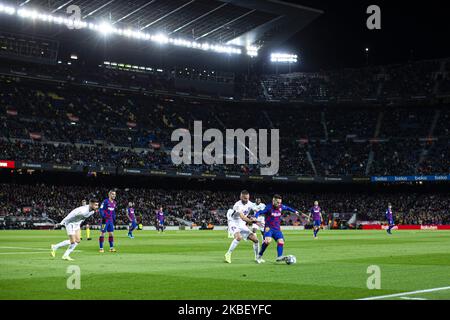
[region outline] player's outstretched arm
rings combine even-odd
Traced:
[[[302,216],[309,221],[310,219],[310,215],[308,215],[302,212],[298,212],[295,214],[299,217],[303,217]]]
[[[286,205],[283,205],[282,210],[283,211],[287,211],[295,214],[299,216],[300,216],[299,211],[296,210]]]
[[[300,212],[288,206],[283,206],[283,211],[287,211],[293,213],[299,217],[303,216],[309,220],[310,218],[311,217],[307,215],[302,212]]]
[[[259,211],[255,214],[255,218],[257,218],[262,215],[266,215],[269,211],[269,207],[267,206],[266,205],[265,209]]]
[[[254,217],[253,219],[246,217],[248,216],[246,216],[241,212],[239,212],[240,218],[243,220],[248,223],[252,223],[257,221]]]

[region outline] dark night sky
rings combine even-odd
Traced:
[[[358,67],[366,64],[365,47],[370,47],[370,64],[386,64],[413,60],[450,57],[450,9],[446,10],[445,1],[432,0],[419,2],[415,1],[393,0],[387,1],[345,0],[288,0],[286,1],[324,10],[325,13],[289,41],[288,47],[299,53],[302,59],[299,69],[307,71],[345,67]],[[368,16],[366,12],[367,7],[373,4],[380,6],[382,17],[382,30],[371,31],[366,28],[366,21]]]

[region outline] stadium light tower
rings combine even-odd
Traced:
[[[112,25],[107,22],[103,22],[99,25],[98,26],[97,31],[103,35],[106,36],[114,32],[115,31]]]
[[[298,62],[298,57],[296,54],[282,53],[272,53],[271,56],[271,63],[273,63],[276,67],[276,73],[278,73],[278,66],[281,65],[288,65],[289,69],[289,73],[291,72],[291,68],[292,64],[294,64]]]
[[[272,53],[271,56],[271,62],[273,63],[286,64],[290,64],[297,63],[298,61],[298,56],[294,54],[278,53]]]
[[[14,16],[15,15],[25,20],[30,20],[34,22],[40,22],[51,23],[59,25],[65,25],[70,29],[88,29],[97,32],[106,38],[111,35],[118,35],[124,37],[147,41],[151,41],[160,45],[169,44],[182,47],[231,55],[241,55],[245,48],[234,45],[230,45],[219,43],[215,43],[192,41],[180,38],[171,38],[168,36],[160,33],[156,34],[147,33],[140,30],[126,28],[126,29],[116,27],[106,20],[98,23],[81,20],[73,20],[61,15],[51,14],[34,10],[30,10],[26,8],[16,8],[4,5],[0,2],[0,15],[5,14]],[[253,47],[247,48],[249,56],[257,56],[257,50]]]

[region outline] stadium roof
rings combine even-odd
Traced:
[[[2,0],[3,4],[14,6],[18,8],[34,9],[53,14],[65,14],[67,9],[72,5],[80,6],[82,19],[98,23],[106,22],[118,28],[130,28],[153,33],[160,32],[172,37],[178,37],[198,41],[209,41],[217,43],[241,46],[256,45],[260,47],[275,46],[299,31],[323,12],[319,10],[275,0],[129,0],[125,1],[121,0]]]

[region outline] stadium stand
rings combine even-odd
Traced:
[[[307,213],[316,199],[323,199],[320,203],[330,221],[333,213],[356,213],[359,220],[384,221],[384,208],[389,201],[396,204],[396,210],[399,224],[449,224],[450,220],[447,210],[450,204],[450,200],[445,193],[428,194],[424,193],[394,193],[390,195],[383,193],[376,194],[346,192],[308,193],[288,193],[284,195],[284,201]],[[129,188],[118,191],[118,206],[120,210],[117,220],[117,225],[126,225],[127,221],[125,209],[128,201],[132,199],[135,203],[138,216],[143,225],[155,225],[155,211],[160,204],[164,202],[168,225],[178,225],[176,218],[180,218],[199,225],[205,220],[216,225],[226,225],[226,212],[231,204],[235,202],[236,196],[235,192],[224,191],[188,190],[184,191],[141,188]],[[101,197],[107,193],[108,189],[103,187],[63,186],[54,186],[42,184],[30,185],[6,184],[0,184],[0,198],[3,204],[0,208],[0,216],[4,218],[11,217],[21,217],[31,219],[41,217],[48,217],[59,222],[72,208],[77,206],[82,200],[91,195]],[[292,225],[299,222],[298,218],[292,216],[284,220],[287,225]],[[252,194],[252,197],[260,197],[266,202],[271,198],[271,194]],[[4,220],[3,228],[14,227],[14,225],[5,225],[8,219]],[[89,219],[90,224],[99,224],[95,219]]]
[[[449,172],[448,151],[448,110],[442,105],[392,105],[375,107],[362,102],[358,105],[317,105],[282,103],[277,105],[213,100],[192,99],[182,96],[154,95],[139,91],[130,93],[122,90],[89,85],[93,80],[108,83],[110,74],[116,85],[124,88],[131,85],[127,81],[137,80],[133,72],[105,69],[103,65],[93,72],[98,78],[91,78],[79,68],[73,72],[66,66],[56,67],[59,73],[69,79],[78,79],[71,83],[37,80],[9,75],[0,76],[2,125],[0,133],[2,138],[2,158],[64,164],[99,164],[129,168],[181,169],[172,165],[169,154],[171,147],[170,135],[174,128],[184,128],[191,129],[195,120],[201,120],[210,128],[279,128],[281,136],[281,175],[402,175],[422,173],[443,174]],[[350,73],[330,74],[327,81],[340,86],[335,92],[344,92],[345,78],[349,81],[367,76],[367,70],[356,72],[348,69]],[[195,166],[196,171],[252,174],[259,166],[236,166],[220,167]],[[434,69],[439,63],[424,62],[415,64],[419,76]],[[389,72],[402,79],[402,72],[409,74],[415,69],[397,66]],[[151,75],[144,74],[146,84],[151,87],[154,82]],[[155,80],[158,87],[165,81]],[[368,88],[370,84],[366,82],[361,87]],[[311,77],[313,83],[319,78]],[[327,89],[322,92],[334,92]],[[350,97],[344,93],[341,97]]]
[[[89,172],[91,167],[108,167],[115,171],[126,169],[172,170],[176,172],[235,174],[250,176],[259,174],[259,165],[189,166],[173,164],[170,157],[172,131],[177,128],[192,129],[194,121],[202,121],[205,127],[223,130],[227,128],[280,128],[280,176],[332,177],[339,176],[448,175],[450,171],[449,152],[449,112],[448,107],[450,61],[443,59],[402,64],[323,72],[268,75],[233,73],[179,66],[171,68],[143,67],[108,61],[93,68],[62,63],[47,66],[25,62],[11,61],[0,68],[0,159],[58,165],[79,165]],[[2,228],[31,227],[30,218],[45,217],[58,221],[87,194],[104,194],[106,190],[86,187],[2,184],[0,193],[4,204],[1,208],[2,217],[23,217],[22,225],[4,218]],[[198,192],[185,190],[181,192],[150,189],[130,189],[122,199],[138,198],[137,209],[143,214],[142,222],[147,225],[153,224],[153,212],[158,203],[168,203],[168,225],[176,225],[178,217],[200,225],[206,221],[215,224],[226,224],[224,213],[235,199],[235,193],[202,191],[209,200],[207,205],[198,196]],[[446,209],[449,203],[444,195],[433,195],[433,202],[426,194],[396,194],[400,224],[450,223]],[[320,194],[327,212],[358,212],[358,219],[381,220],[380,208],[386,205],[388,195],[344,194]],[[188,84],[196,81],[232,85],[234,93],[226,97],[201,91]],[[317,195],[301,193],[302,195],[289,194],[286,201],[306,210]],[[286,219],[287,224],[298,223],[293,217]],[[58,208],[52,206],[59,194],[64,198],[58,198]],[[118,224],[127,222],[122,213]],[[179,81],[184,81],[184,88],[180,93]],[[24,217],[24,207],[31,209]],[[125,208],[125,202],[118,207]]]

